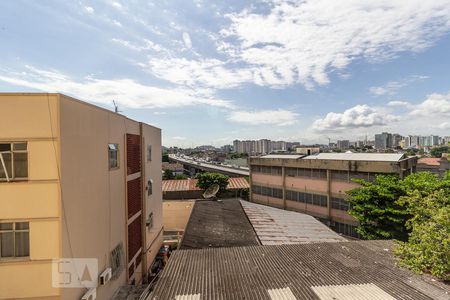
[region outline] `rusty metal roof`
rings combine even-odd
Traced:
[[[449,299],[450,287],[440,282],[435,282],[396,266],[391,254],[393,243],[389,241],[351,241],[347,242],[285,245],[216,248],[193,250],[175,250],[148,300],[170,300],[182,295],[200,295],[199,299],[232,299],[261,300],[284,299],[309,299],[321,300],[330,299],[385,299],[410,300]],[[363,294],[365,298],[358,298]]]
[[[440,166],[441,158],[425,157],[427,158],[420,158],[417,163],[419,164],[423,164],[431,166]]]
[[[260,241],[263,245],[297,244],[302,243],[327,242],[340,242],[347,240],[336,233],[324,224],[310,215],[271,207],[268,206],[241,200],[242,206],[257,234]]]
[[[187,191],[200,191],[201,189],[197,187],[197,179],[184,179],[180,180],[162,180],[162,188],[163,192]],[[242,189],[249,188],[249,184],[245,177],[231,177],[228,184],[227,189],[229,190]]]

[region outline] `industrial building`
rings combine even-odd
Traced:
[[[146,280],[148,271],[162,243],[161,144],[161,129],[131,120],[124,116],[61,94],[31,93],[5,93],[0,96],[0,299],[110,299],[119,287],[128,284],[138,284]],[[99,281],[95,286],[66,287],[82,276],[75,266],[75,274],[61,271],[59,262],[73,259],[94,260],[98,271],[89,274],[89,281]]]
[[[349,204],[346,200],[346,191],[360,186],[351,179],[362,179],[370,181],[374,179],[377,174],[396,174],[402,178],[415,171],[417,158],[413,157],[409,158],[402,154],[360,153],[321,153],[313,155],[270,155],[249,158],[251,191],[250,196],[250,201],[275,207],[306,213],[318,218],[331,226],[338,232],[350,236],[358,236],[354,229],[358,224],[357,220],[348,214]]]

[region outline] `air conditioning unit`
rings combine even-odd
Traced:
[[[110,281],[112,277],[112,270],[111,268],[107,268],[100,274],[99,279],[100,285],[106,285],[106,283]]]
[[[82,296],[81,300],[96,300],[96,288],[92,288],[90,289]]]

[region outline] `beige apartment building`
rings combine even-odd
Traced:
[[[162,243],[161,130],[143,123],[131,120],[124,116],[61,94],[29,93],[0,93],[0,299],[110,299],[120,286],[140,283],[146,280],[149,269]],[[52,269],[54,260],[67,258],[95,259],[98,263],[98,273],[89,276],[99,279],[98,286],[89,288],[77,288],[55,287]]]
[[[347,213],[350,204],[345,200],[346,196],[345,192],[359,185],[351,180],[355,178],[371,181],[378,174],[398,174],[401,178],[415,171],[417,161],[415,157],[409,158],[402,154],[356,153],[320,153],[313,155],[270,155],[249,158],[251,191],[250,196],[250,201],[309,214],[320,219],[334,227],[336,231],[349,236],[357,236],[355,228],[358,224],[357,220]]]

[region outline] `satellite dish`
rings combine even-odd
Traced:
[[[203,194],[203,197],[206,199],[216,198],[215,197],[220,188],[218,184],[214,184],[210,186],[209,185],[208,190],[207,188]]]

